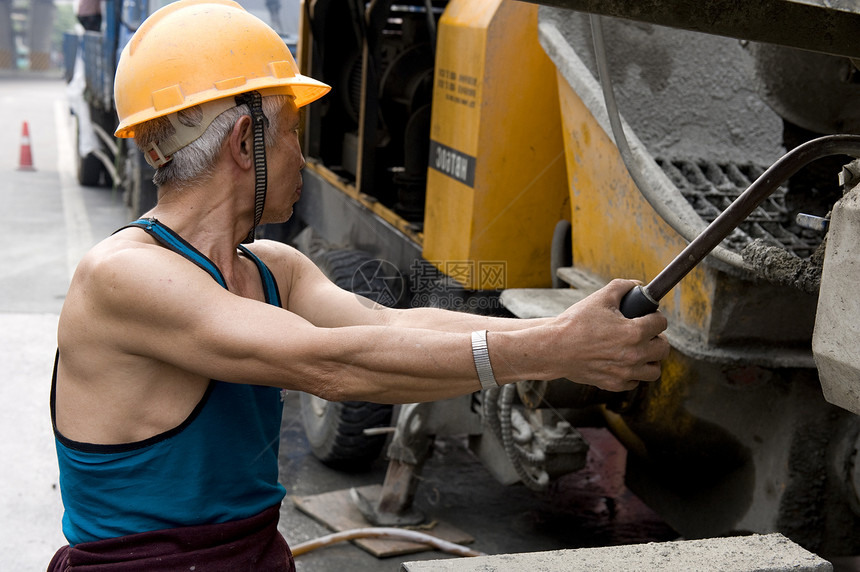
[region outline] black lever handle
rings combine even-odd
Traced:
[[[637,285],[624,296],[620,303],[620,311],[625,317],[630,319],[643,316],[654,312],[658,309],[659,304],[653,301],[646,293],[642,286]]]

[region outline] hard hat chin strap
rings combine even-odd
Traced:
[[[256,91],[251,91],[235,97],[236,105],[247,104],[250,109],[250,115],[252,123],[253,149],[253,154],[255,174],[255,212],[253,225],[248,235],[242,242],[248,244],[254,241],[256,228],[261,221],[267,192],[267,167],[264,131],[269,123],[262,110],[262,95]]]

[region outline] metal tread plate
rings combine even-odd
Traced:
[[[667,160],[658,158],[656,162],[704,221],[710,223],[762,174],[765,168],[753,165],[719,164],[713,162],[678,159]],[[761,239],[773,245],[778,245],[800,258],[808,258],[822,242],[823,234],[817,231],[801,228],[791,218],[791,214],[786,204],[787,187],[783,186],[760,205],[724,240],[723,245],[738,252],[754,240]]]

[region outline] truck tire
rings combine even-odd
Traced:
[[[379,455],[386,441],[386,435],[365,435],[363,430],[375,427],[385,427],[390,424],[393,406],[358,401],[330,402],[310,394],[302,393],[300,397],[302,425],[314,456],[328,466],[345,471],[365,470]]]
[[[389,262],[373,257],[369,253],[358,250],[339,249],[326,251],[314,259],[322,271],[339,287],[362,296],[387,307],[399,307],[404,298],[405,283],[397,268]]]
[[[91,153],[82,158],[78,154],[77,168],[77,178],[80,186],[95,187],[101,186],[101,176],[104,169],[99,159]]]
[[[126,151],[126,168],[127,172],[126,183],[129,196],[127,200],[131,218],[136,218],[144,214],[156,205],[157,199],[157,189],[152,180],[155,170],[147,164],[143,155],[133,144],[127,144]]]
[[[313,454],[323,463],[338,470],[351,471],[366,469],[379,455],[386,442],[386,435],[365,435],[364,429],[390,426],[393,406],[389,405],[357,401],[331,402],[303,392],[300,397],[302,423]],[[402,279],[398,285],[396,277],[381,271],[386,263],[377,259],[362,251],[352,250],[331,250],[323,253],[315,260],[323,272],[338,286],[389,307],[398,305],[404,290]]]
[[[76,174],[78,182],[81,186],[94,187],[100,186],[102,173],[105,170],[100,161],[92,152],[82,157],[79,152],[80,146],[80,132],[77,117],[75,117],[74,125],[75,133],[75,146],[74,150],[76,162]]]

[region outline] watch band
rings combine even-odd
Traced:
[[[487,338],[487,330],[473,331],[471,335],[472,350],[475,366],[482,389],[489,389],[498,387],[491,365],[488,351]]]

